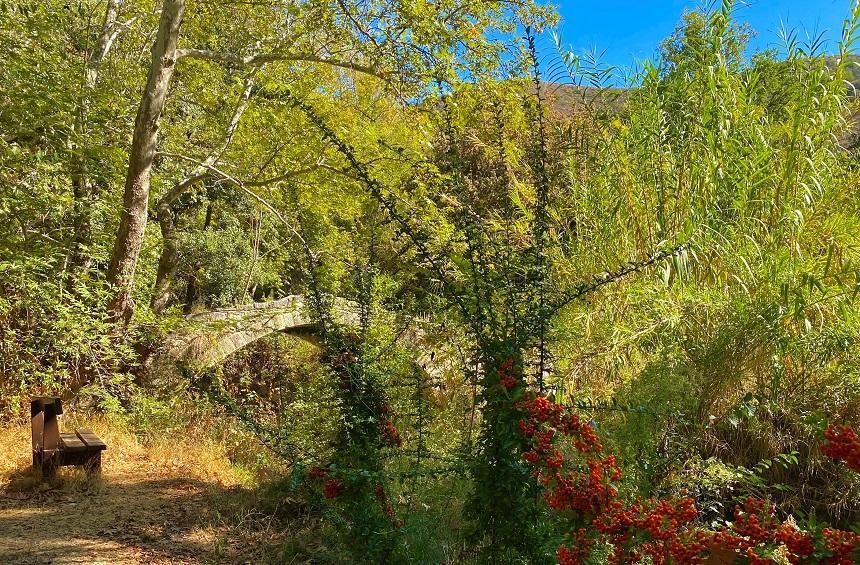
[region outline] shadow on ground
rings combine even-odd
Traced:
[[[256,499],[255,491],[184,477],[149,477],[146,473],[114,475],[92,480],[72,470],[63,469],[55,481],[40,481],[29,469],[21,468],[6,476],[6,486],[0,492],[0,563],[53,564],[82,563],[92,564],[181,563],[256,563],[265,561],[267,544],[279,531],[274,518],[254,510]]]

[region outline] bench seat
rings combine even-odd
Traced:
[[[102,451],[107,449],[107,445],[90,430],[86,428],[77,428],[75,433],[81,442],[85,444],[88,449]]]
[[[77,428],[74,433],[59,431],[58,416],[62,414],[62,403],[58,397],[40,397],[31,400],[33,459],[33,466],[47,475],[53,474],[59,466],[82,466],[90,473],[101,473],[101,452],[107,449],[107,445],[97,435],[87,428]]]
[[[78,452],[87,450],[87,445],[74,433],[64,432],[60,434],[60,448],[66,452]]]

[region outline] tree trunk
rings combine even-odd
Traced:
[[[186,295],[183,310],[184,314],[189,314],[193,311],[195,302],[197,302],[200,295],[200,288],[195,271],[193,269],[188,275],[186,281]],[[205,232],[210,228],[213,214],[213,200],[208,200],[202,231]]]
[[[116,27],[119,9],[119,0],[108,0],[106,8],[105,16],[100,34],[95,48],[88,58],[85,82],[88,88],[94,88],[97,81],[101,63],[108,53],[116,37],[117,33]]]
[[[123,207],[108,273],[108,281],[113,287],[114,295],[108,305],[114,318],[128,321],[133,313],[132,294],[136,267],[146,227],[152,165],[156,154],[158,123],[166,100],[168,89],[175,65],[177,44],[185,6],[184,0],[165,0],[162,10],[158,32],[152,51],[152,64],[136,118],[123,199]]]
[[[178,240],[175,227],[175,215],[169,206],[158,206],[157,214],[163,241],[151,303],[151,307],[156,314],[161,314],[167,307],[173,297],[173,283],[178,267]]]

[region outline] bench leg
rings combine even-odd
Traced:
[[[42,450],[33,451],[33,467],[36,472],[46,478],[50,478],[55,475],[57,468],[60,464],[60,453],[56,452],[46,452]]]
[[[87,474],[99,476],[101,473],[101,451],[97,451],[89,457],[84,465]]]

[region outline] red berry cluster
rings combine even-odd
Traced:
[[[344,490],[343,482],[335,478],[331,478],[326,480],[323,486],[323,494],[326,499],[333,499],[338,497]]]
[[[833,529],[825,528],[822,533],[827,549],[831,552],[832,556],[824,562],[828,565],[852,565],[860,561],[860,550],[860,534]]]
[[[311,468],[308,474],[309,478],[316,481],[326,479],[323,484],[322,490],[323,494],[326,499],[334,499],[341,495],[345,488],[343,483],[339,478],[330,477],[330,473],[328,469],[316,466]]]
[[[772,537],[772,541],[784,545],[789,553],[788,558],[791,563],[800,563],[801,557],[811,555],[815,550],[815,543],[813,537],[808,533],[800,530],[792,524],[786,523],[781,523],[776,529]]]
[[[397,519],[394,509],[388,500],[385,490],[381,484],[377,483],[374,487],[374,495],[377,501],[382,507],[382,511],[389,519],[394,527],[398,528],[403,525],[403,521]]]
[[[614,456],[605,454],[593,427],[558,404],[534,394],[516,404],[522,415],[518,432],[529,441],[522,458],[534,467],[533,473],[545,488],[544,498],[551,508],[567,516],[576,516],[591,528],[578,528],[570,536],[570,541],[559,548],[557,558],[561,565],[578,565],[585,562],[595,545],[611,544],[612,548],[608,563],[636,563],[647,557],[654,564],[700,564],[716,553],[743,558],[752,565],[778,563],[772,555],[777,548],[791,564],[809,563],[818,548],[825,556],[816,562],[826,565],[845,565],[859,562],[860,535],[837,530],[824,529],[822,542],[816,545],[816,538],[791,523],[778,521],[772,505],[753,498],[747,499],[742,508],[736,506],[732,526],[716,531],[705,530],[695,524],[698,513],[692,498],[636,501],[628,504],[621,500],[614,485],[623,475]],[[860,446],[854,431],[844,427],[828,429],[827,437],[830,442],[824,449],[829,456],[846,461],[853,469],[857,465]],[[560,437],[570,438],[579,455],[576,461],[568,461],[553,444]]]
[[[622,472],[614,456],[604,454],[602,445],[593,427],[560,405],[538,395],[523,400],[517,405],[525,417],[519,424],[520,433],[530,440],[530,448],[522,457],[535,467],[534,474],[545,488],[544,498],[551,508],[561,513],[573,512],[583,517],[592,527],[591,531],[581,528],[572,537],[572,543],[559,547],[558,558],[560,563],[571,565],[582,563],[590,555],[591,547],[599,541],[611,544],[614,548],[609,561],[613,563],[633,563],[648,555],[654,563],[665,563],[668,555],[675,563],[698,563],[706,548],[689,525],[698,514],[692,500],[639,502],[626,506],[618,497],[618,492],[613,484],[621,478]],[[552,443],[558,437],[568,437],[584,460],[575,469]],[[646,542],[636,544],[634,538],[647,534]]]
[[[382,425],[382,429],[381,433],[383,438],[386,443],[399,447],[402,447],[402,440],[398,431],[391,420],[387,418]]]
[[[611,483],[622,476],[613,456],[601,457],[603,448],[592,426],[581,421],[577,415],[566,411],[561,405],[551,402],[543,396],[535,395],[519,402],[517,406],[527,417],[519,422],[520,433],[531,442],[531,449],[523,453],[523,459],[535,467],[534,474],[547,489],[544,496],[549,506],[557,511],[574,510],[587,514],[600,512],[606,507],[617,493]],[[553,446],[556,435],[570,437],[579,452],[590,456],[586,462],[587,470],[563,471],[566,460],[561,452]]]
[[[587,529],[581,528],[571,536],[573,538],[570,546],[563,545],[559,547],[557,556],[560,565],[578,565],[582,563],[589,557],[594,541],[587,536]]]
[[[610,563],[628,563],[637,562],[647,556],[654,564],[673,563],[701,563],[708,550],[707,540],[692,525],[698,514],[692,499],[684,498],[677,500],[640,500],[628,505],[619,500],[614,500],[602,514],[593,518],[592,525],[613,547]]]
[[[860,438],[855,430],[848,426],[838,426],[830,425],[825,433],[826,442],[822,447],[822,452],[827,456],[835,460],[839,460],[844,461],[847,466],[855,471],[860,472]]]
[[[387,400],[381,399],[376,407],[376,412],[378,416],[380,436],[384,443],[398,447],[402,447],[402,440],[397,429],[394,424],[391,418],[391,408]]]
[[[331,500],[338,498],[345,492],[345,484],[338,478],[330,477],[329,470],[319,467],[313,467],[308,474],[309,478],[316,480],[327,479],[323,482],[322,489],[322,494],[326,499]],[[380,505],[383,513],[388,517],[394,527],[398,528],[402,526],[403,522],[397,519],[394,508],[389,502],[384,488],[381,483],[376,483],[373,488],[374,497]]]
[[[510,391],[516,387],[521,382],[520,380],[513,371],[514,366],[514,362],[512,358],[508,357],[499,365],[498,374],[501,386]]]
[[[717,532],[707,533],[711,546],[732,550],[735,554],[742,555],[752,564],[770,564],[776,562],[766,554],[770,549],[781,546],[785,546],[785,557],[792,564],[806,563],[808,559],[815,551],[815,541],[811,534],[802,531],[792,524],[780,522],[775,515],[773,506],[763,501],[750,497],[744,502],[743,508],[736,506],[734,512],[734,519],[731,529],[725,528]]]
[[[328,471],[326,469],[316,466],[311,468],[308,475],[310,479],[320,479],[325,477],[328,475]]]

